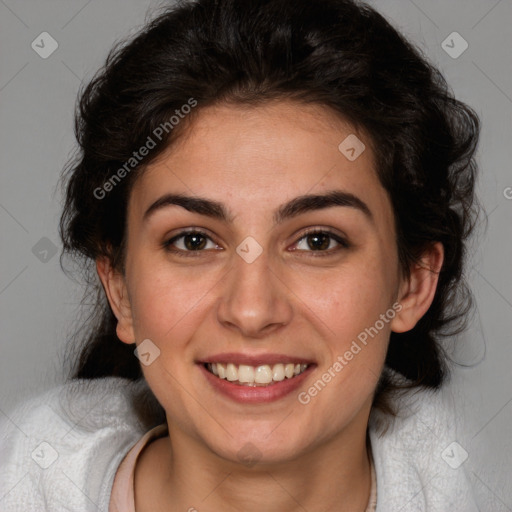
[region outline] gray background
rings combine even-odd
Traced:
[[[64,347],[79,313],[80,287],[61,272],[58,257],[60,249],[57,228],[62,198],[56,186],[62,168],[74,149],[73,110],[79,85],[97,70],[114,42],[134,32],[161,2],[127,0],[43,1],[0,0],[0,229],[1,233],[0,294],[1,349],[0,356],[0,415],[28,394],[38,392],[62,381]],[[483,222],[469,252],[468,277],[478,303],[470,328],[453,354],[459,365],[455,368],[449,390],[457,396],[457,412],[467,425],[465,439],[456,440],[469,452],[468,467],[485,510],[512,511],[512,495],[509,484],[512,476],[512,445],[509,425],[512,420],[512,321],[512,273],[509,268],[512,255],[512,173],[509,166],[512,159],[512,78],[510,53],[512,48],[512,1],[380,0],[371,2],[428,56],[441,69],[458,98],[473,106],[481,118],[483,126],[478,158],[482,172],[477,190],[488,216],[487,230]],[[48,32],[58,43],[58,50],[43,60],[30,45],[43,32]],[[443,48],[443,41],[455,30],[469,43],[466,51],[454,59]],[[447,40],[453,51],[461,50],[461,40]]]

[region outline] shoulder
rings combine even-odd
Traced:
[[[410,511],[444,512],[448,510],[455,512],[472,512],[477,511],[465,465],[468,454],[465,447],[464,433],[457,423],[453,399],[449,393],[426,390],[417,390],[396,398],[398,416],[388,421],[386,430],[381,428],[384,419],[381,413],[373,411],[369,431],[377,476],[378,512],[403,509]]]
[[[145,431],[154,426],[146,422],[146,418],[137,413],[137,401],[149,400],[148,389],[144,381],[133,382],[119,378],[104,378],[87,381],[83,380],[73,381],[26,401],[4,418],[0,424],[0,509],[4,511],[81,510],[106,510],[105,506],[116,470],[124,456]]]

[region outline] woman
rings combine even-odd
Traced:
[[[452,97],[442,76],[372,8],[346,0],[199,0],[168,8],[129,43],[114,50],[101,71],[82,93],[75,126],[81,154],[68,167],[66,202],[60,226],[66,254],[77,256],[97,276],[98,314],[84,333],[85,343],[70,383],[19,409],[19,429],[5,426],[2,494],[4,510],[215,511],[219,510],[316,511],[476,510],[449,406],[434,391],[442,386],[448,370],[439,337],[462,326],[470,298],[461,279],[465,242],[475,221],[474,188],[478,119],[471,109]]]

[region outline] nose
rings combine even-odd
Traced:
[[[293,310],[288,291],[282,279],[278,276],[277,271],[272,269],[269,263],[269,259],[264,251],[256,260],[249,263],[237,254],[233,255],[234,263],[223,284],[221,297],[218,303],[217,314],[218,321],[226,328],[233,330],[246,338],[258,339],[266,336],[289,324],[293,315]]]

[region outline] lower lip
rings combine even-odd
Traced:
[[[254,386],[240,385],[218,377],[214,375],[205,368],[203,364],[198,364],[209,383],[219,392],[235,401],[242,403],[264,403],[276,401],[294,392],[303,382],[308,376],[313,369],[314,365],[308,366],[304,372],[290,379],[286,378],[282,381],[266,386]]]

